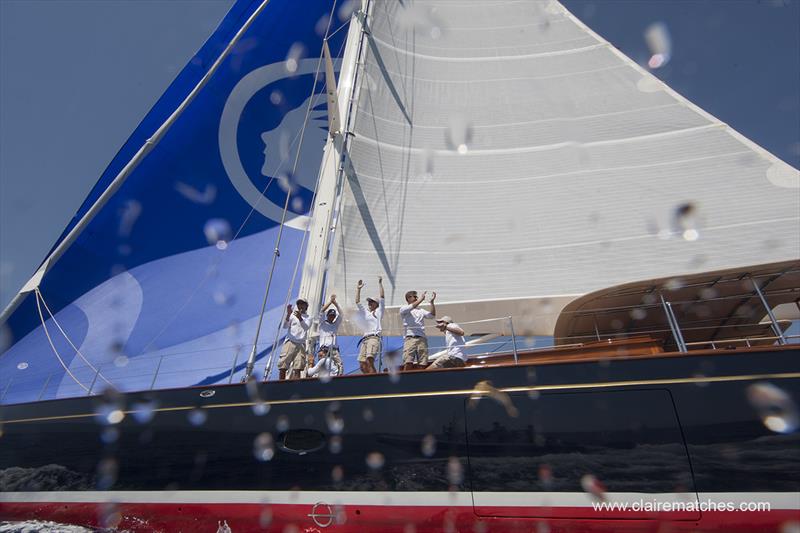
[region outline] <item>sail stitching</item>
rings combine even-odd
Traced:
[[[475,255],[535,251],[568,248],[627,241],[651,238],[661,238],[654,234],[639,235],[572,243],[500,250],[498,249],[453,251],[439,252],[435,250],[407,251],[400,252],[404,255]],[[800,217],[784,217],[780,218],[706,227],[703,231],[710,231],[766,224],[800,221]],[[374,249],[345,248],[348,252],[374,254]],[[669,235],[680,235],[679,231],[672,231]]]
[[[434,61],[453,62],[479,62],[500,61],[537,58],[542,57],[551,57],[581,53],[601,48],[606,48],[610,46],[606,43],[595,44],[583,47],[565,50],[546,52],[501,56],[458,57],[436,56],[409,51],[392,45],[372,35],[371,39],[380,44],[401,53],[415,57]]]
[[[474,180],[470,181],[439,181],[445,185],[466,185],[478,183],[493,183],[491,184],[503,183],[524,182],[559,177],[608,172],[623,170],[633,170],[645,168],[650,168],[719,159],[727,157],[738,156],[752,153],[748,150],[701,157],[639,165],[630,165],[615,167],[607,167],[541,175],[535,176],[528,176],[516,178],[509,178],[493,179],[485,181]],[[359,178],[363,177],[368,179],[390,183],[415,184],[428,184],[430,180],[391,180],[364,173],[359,173]]]

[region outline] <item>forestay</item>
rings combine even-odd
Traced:
[[[410,1],[373,3],[369,20],[369,38],[349,154],[351,158],[329,271],[329,289],[351,306],[354,283],[362,278],[371,283],[367,292],[375,292],[375,277],[385,276],[388,307],[401,305],[406,290],[438,290],[437,307],[463,321],[513,315],[518,334],[551,334],[559,309],[581,294],[626,282],[800,258],[798,172],[694,105],[610,45],[555,2]],[[387,312],[383,331],[399,333],[395,313]]]

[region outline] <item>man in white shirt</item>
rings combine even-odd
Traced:
[[[331,356],[327,346],[321,346],[318,351],[317,356],[317,363],[307,369],[307,377],[318,377],[322,378],[329,377],[334,377],[343,375],[343,368],[335,362]]]
[[[302,370],[305,366],[307,354],[305,345],[307,337],[307,333],[311,325],[310,319],[306,313],[309,304],[302,298],[296,301],[296,309],[293,311],[291,304],[287,306],[287,313],[282,326],[287,329],[286,337],[282,349],[278,364],[279,374],[279,379],[286,379],[287,370]]]
[[[436,320],[436,328],[445,333],[445,341],[447,349],[447,353],[439,357],[427,369],[436,369],[458,367],[464,367],[466,362],[467,357],[464,351],[465,346],[464,331],[459,325],[453,322],[450,316],[444,316]]]
[[[368,297],[366,309],[360,302],[360,294],[364,284],[362,280],[358,280],[355,297],[355,301],[359,314],[358,318],[364,330],[359,345],[359,363],[361,372],[365,374],[377,372],[374,364],[374,360],[381,350],[381,323],[385,306],[384,291],[382,283],[382,277],[378,277],[379,291],[379,301]]]
[[[319,337],[319,352],[323,348],[327,348],[327,355],[331,358],[331,362],[338,367],[338,372],[334,375],[343,375],[343,365],[337,341],[337,334],[342,318],[342,311],[336,300],[336,295],[332,294],[328,302],[323,307],[320,314]]]
[[[426,300],[427,292],[423,292],[419,298],[416,291],[408,291],[405,295],[407,304],[398,310],[404,326],[403,370],[411,370],[417,367],[426,367],[428,360],[428,346],[427,337],[424,330],[424,319],[434,319],[436,313],[435,306],[436,293],[433,292],[430,300],[431,310],[428,311],[419,307]]]

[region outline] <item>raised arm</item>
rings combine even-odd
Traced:
[[[358,280],[356,288],[355,299],[355,303],[357,306],[360,302],[361,290],[362,289],[364,285],[363,280]]]
[[[431,309],[430,312],[431,316],[436,316],[436,310],[435,306],[436,292],[432,290],[432,294],[430,300]]]
[[[384,288],[382,284],[382,278],[380,275],[378,279],[379,291],[379,295],[380,299],[384,299],[385,297],[384,292]]]
[[[337,312],[337,318],[341,316],[342,316],[342,310],[337,301],[336,300],[336,295],[332,293],[328,306],[332,305],[336,308]]]
[[[465,334],[464,330],[457,325],[452,323],[446,325],[445,329],[456,335],[459,335],[464,336]]]
[[[287,328],[287,330],[290,326],[290,318],[292,314],[292,305],[287,305],[286,314],[285,318],[283,322],[283,328]]]

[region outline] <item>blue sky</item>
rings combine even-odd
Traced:
[[[212,31],[232,3],[227,0],[157,0],[145,1],[45,0],[35,1],[1,0],[0,5],[0,305],[4,306],[33,272],[113,156],[171,80]],[[653,22],[664,22],[674,43],[671,61],[655,73],[684,96],[794,166],[800,166],[800,3],[796,0],[563,0],[564,5],[600,34],[635,60],[645,62],[649,55],[642,32]]]

